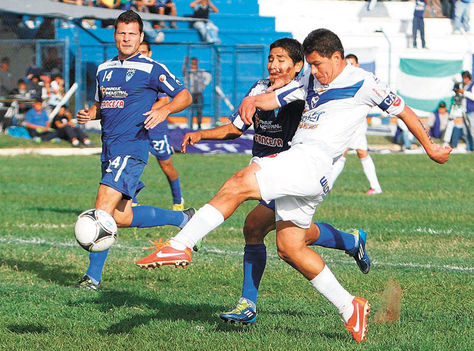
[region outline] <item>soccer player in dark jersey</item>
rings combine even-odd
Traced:
[[[172,156],[173,152],[169,140],[167,120],[165,120],[149,131],[150,145],[150,151],[153,156],[155,156],[163,172],[167,178],[171,189],[173,201],[173,210],[184,210],[184,200],[182,196],[180,181],[178,173],[172,161]],[[158,93],[158,100],[152,107],[156,109],[168,103],[170,99],[165,93]],[[139,51],[141,54],[151,58],[152,52],[149,43],[144,40],[139,47]]]
[[[219,315],[223,320],[247,324],[253,324],[256,320],[256,305],[259,285],[266,263],[266,248],[264,244],[264,238],[270,231],[275,229],[275,202],[261,201],[247,216],[243,230],[246,244],[244,248],[243,264],[244,268],[244,278],[242,290],[242,295],[237,304],[231,311]],[[253,118],[255,133],[252,153],[253,157],[264,157],[274,155],[290,148],[291,140],[298,126],[304,107],[304,101],[299,100],[291,103],[277,111],[273,110],[269,111],[258,110]],[[267,67],[270,78],[257,81],[251,88],[247,96],[253,96],[265,92],[277,78],[287,83],[294,79],[302,69],[304,57],[301,45],[296,39],[284,38],[276,41],[270,45]],[[314,245],[337,249],[344,250],[355,259],[363,273],[368,273],[370,268],[370,260],[365,248],[366,240],[366,233],[360,229],[354,233],[348,233],[338,230],[326,223],[312,223],[306,235],[306,245]],[[250,126],[243,122],[237,111],[230,118],[232,123],[212,129],[188,133],[184,136],[182,144],[182,152],[186,152],[187,145],[193,145],[201,140],[211,140],[234,139],[243,134]],[[359,248],[363,254],[359,259]]]
[[[100,118],[102,130],[102,176],[96,198],[95,208],[104,210],[113,216],[119,227],[151,227],[165,225],[185,226],[190,217],[189,212],[166,210],[150,206],[137,206],[132,208],[132,199],[145,185],[139,180],[148,161],[149,147],[149,131],[167,118],[169,114],[181,111],[190,105],[192,100],[191,95],[165,66],[139,53],[138,48],[143,39],[143,23],[139,15],[132,11],[125,11],[115,21],[114,38],[118,52],[117,56],[99,65],[96,77],[96,101],[92,107],[79,110],[76,117],[79,123],[83,124],[91,120]],[[96,290],[99,285],[108,250],[90,254],[90,264],[85,276],[79,281],[78,286]],[[174,99],[157,109],[152,108],[159,93],[164,93]]]

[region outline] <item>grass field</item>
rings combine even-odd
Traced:
[[[172,227],[136,230],[120,229],[118,241],[109,256],[103,277],[103,290],[96,292],[78,290],[71,287],[85,272],[88,261],[86,252],[74,242],[73,224],[78,213],[93,206],[99,177],[99,156],[56,157],[42,156],[0,157],[0,320],[0,350],[332,350],[474,350],[473,240],[474,196],[473,176],[474,154],[456,154],[445,166],[436,165],[424,155],[373,155],[384,194],[370,197],[364,195],[367,185],[360,163],[354,155],[350,157],[331,194],[318,209],[315,218],[344,230],[360,227],[369,231],[368,249],[374,263],[370,274],[362,275],[351,258],[339,251],[317,248],[334,273],[351,293],[368,298],[372,305],[367,343],[357,345],[343,326],[335,308],[316,292],[304,278],[277,257],[274,232],[266,240],[269,257],[259,296],[259,319],[254,327],[240,327],[222,323],[217,315],[233,306],[240,295],[242,271],[241,267],[243,239],[241,230],[244,218],[255,202],[246,203],[227,221],[207,237],[203,249],[193,257],[193,263],[185,270],[166,267],[154,270],[139,270],[133,262],[143,256],[149,239],[167,238],[178,231]],[[243,155],[177,155],[173,158],[179,171],[187,205],[199,207],[208,201],[227,177],[248,163],[248,157]],[[140,199],[141,203],[170,208],[171,200],[168,184],[155,162],[151,160],[142,178],[147,185]],[[390,281],[399,283],[402,289],[400,319],[393,323],[374,323],[375,316],[385,309],[383,295]]]

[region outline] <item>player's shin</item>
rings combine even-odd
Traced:
[[[266,246],[262,244],[251,245],[247,244],[244,249],[243,266],[244,276],[242,290],[242,297],[246,298],[256,304],[257,300],[259,286],[266,264]]]
[[[319,228],[320,234],[318,239],[309,245],[326,247],[327,248],[331,248],[348,251],[354,250],[358,245],[358,241],[357,237],[353,234],[341,231],[335,228],[331,224],[315,222],[315,225]]]
[[[216,208],[209,204],[206,204],[195,213],[194,215],[178,234],[170,240],[171,247],[178,250],[183,250],[186,248],[193,248],[197,242],[206,236],[210,232],[224,222],[224,216]]]
[[[134,227],[143,228],[151,227],[168,225],[172,225],[182,227],[187,220],[187,216],[181,211],[175,211],[164,209],[159,208],[151,206],[136,206],[132,208],[133,214],[133,218],[130,227]]]

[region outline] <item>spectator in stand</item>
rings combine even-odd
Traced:
[[[161,43],[164,39],[164,33],[160,31],[156,31],[153,27],[150,22],[146,21],[143,21],[143,31],[148,40],[153,41],[156,43]],[[136,12],[146,13],[150,13],[149,8],[145,5],[145,1],[143,0],[135,0],[135,4],[130,9]]]
[[[461,23],[465,32],[470,32],[470,0],[455,0],[454,5],[454,20],[453,24],[454,26],[453,30],[453,34],[461,33]]]
[[[16,99],[22,100],[23,99],[30,99],[31,97],[30,93],[27,88],[27,86],[24,80],[20,79],[17,84],[17,88],[16,88],[11,92],[11,96]],[[23,101],[19,101],[18,103],[19,109],[19,115],[21,116],[15,116],[15,118],[18,118],[23,119],[26,112],[28,110],[27,103]]]
[[[424,13],[426,6],[426,0],[415,0],[415,7],[413,19],[412,35],[413,37],[413,47],[417,49],[417,33],[419,30],[421,40],[422,48],[426,48],[425,42],[424,29]]]
[[[40,76],[36,74],[33,74],[30,80],[27,76],[26,83],[27,89],[29,93],[32,98],[42,98],[43,94],[43,88],[42,83],[44,86],[44,83],[40,80]]]
[[[446,130],[447,125],[449,120],[449,113],[445,102],[441,101],[438,106],[436,110],[430,117],[427,124],[429,128],[429,135],[435,138],[440,139],[442,138]]]
[[[464,116],[464,122],[466,134],[466,151],[474,151],[474,83],[472,80],[471,72],[467,71],[462,71],[462,80],[463,80],[461,88],[456,92],[463,95],[462,105]]]
[[[48,103],[50,106],[54,108],[55,106],[59,104],[59,103],[63,97],[65,92],[64,87],[64,80],[60,75],[56,75],[51,82],[49,88],[50,86],[50,93]]]
[[[9,69],[10,63],[10,59],[7,57],[3,57],[0,62],[0,96],[8,96],[13,89],[15,88],[15,84],[12,73],[11,73]]]
[[[58,51],[56,47],[51,46],[47,48],[47,53],[43,57],[42,63],[44,70],[47,74],[52,74],[52,72],[62,72],[63,64],[63,59],[58,55]]]
[[[71,113],[67,110],[65,106],[62,106],[52,121],[52,128],[56,130],[58,137],[64,140],[71,142],[72,146],[76,147],[80,146],[80,140],[85,146],[90,146],[91,142],[88,138],[87,133],[81,128],[77,127],[73,121]]]
[[[146,4],[152,14],[153,13],[163,15],[177,16],[177,12],[175,4],[170,0],[145,0]],[[166,28],[166,24],[162,21],[157,24],[153,26],[158,29],[162,28]],[[172,21],[170,24],[170,28],[176,29],[177,27],[176,22]]]
[[[198,21],[194,22],[193,27],[198,30],[203,40],[209,43],[219,43],[220,41],[218,37],[218,28],[212,22],[208,21],[210,11],[217,13],[219,9],[209,0],[195,0],[190,3],[190,7],[194,10],[192,17],[197,18],[205,19],[207,21]]]
[[[204,100],[203,92],[208,84],[210,83],[212,77],[210,73],[202,69],[198,68],[198,59],[194,57],[191,59],[190,70],[188,70],[188,58],[186,55],[183,65],[182,72],[185,79],[186,84],[192,96],[191,115],[191,121],[196,112],[197,119],[198,129],[201,129],[202,111]]]
[[[97,0],[96,4],[98,4],[96,6],[104,8],[113,9],[120,9],[122,5],[120,0]],[[113,20],[102,20],[101,23],[102,28],[113,28],[114,26],[115,21]]]
[[[51,129],[49,119],[46,113],[43,108],[43,102],[41,98],[37,98],[34,103],[32,108],[26,112],[26,117],[25,126],[33,140],[38,143],[42,141],[46,141],[50,140],[59,141],[54,139],[57,138],[57,134],[55,130]]]

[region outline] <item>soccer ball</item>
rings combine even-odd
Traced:
[[[108,213],[99,209],[91,209],[84,212],[79,215],[75,225],[75,237],[80,246],[88,251],[95,252],[105,251],[113,245],[117,236],[117,225],[113,217]]]

